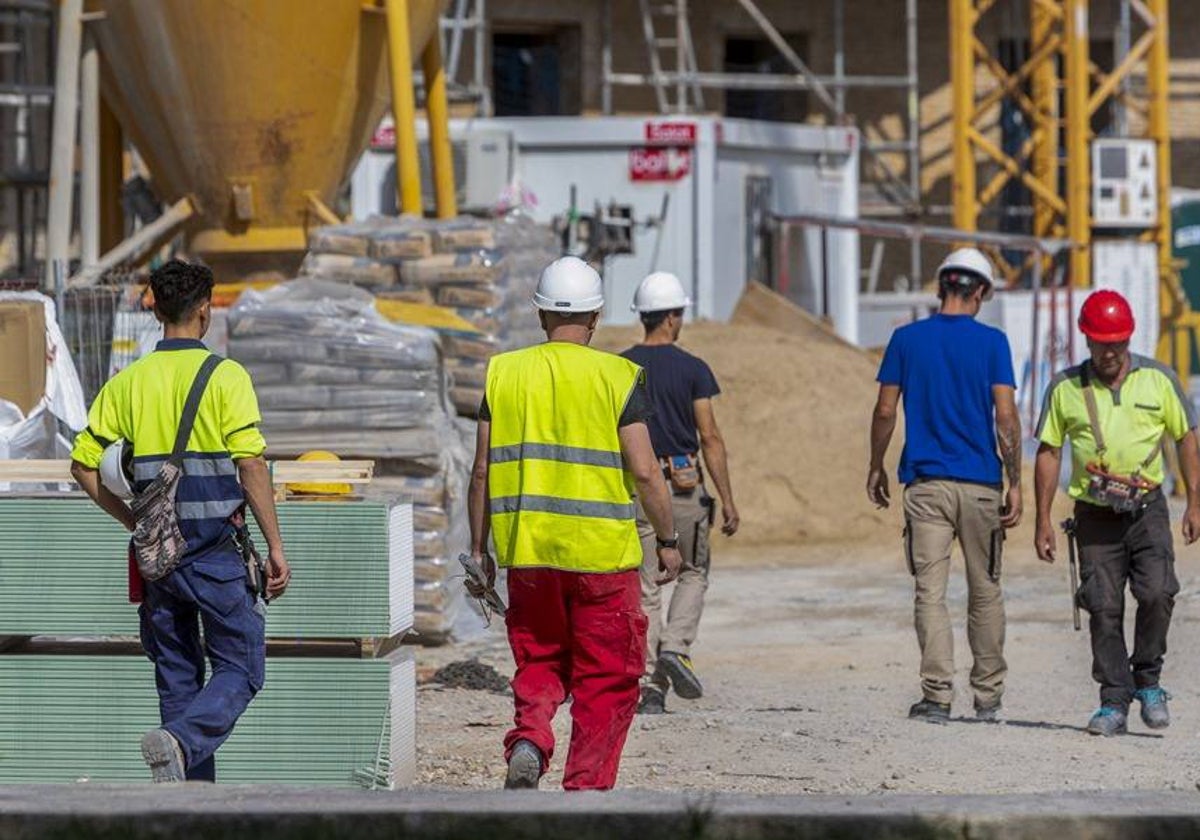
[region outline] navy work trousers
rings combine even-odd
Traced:
[[[147,583],[140,611],[142,645],[154,664],[162,724],[178,741],[184,754],[188,780],[215,781],[215,751],[224,742],[265,679],[265,611],[247,587],[244,562],[236,550],[220,550],[183,565],[159,581]],[[205,653],[211,664],[211,677],[205,682]]]

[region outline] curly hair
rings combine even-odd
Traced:
[[[208,267],[173,259],[151,272],[150,285],[154,298],[155,311],[168,323],[175,325],[186,321],[199,306],[210,300],[214,283],[213,274]]]

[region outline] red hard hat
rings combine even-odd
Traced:
[[[1080,314],[1078,324],[1084,335],[1095,341],[1103,343],[1113,343],[1127,341],[1134,331],[1135,323],[1132,311],[1127,301],[1120,293],[1109,290],[1100,290],[1093,293],[1084,301]]]

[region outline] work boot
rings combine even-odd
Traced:
[[[1105,704],[1100,707],[1092,716],[1087,726],[1087,733],[1107,737],[1127,733],[1127,711],[1119,706]]]
[[[922,720],[933,723],[944,723],[948,721],[950,716],[950,704],[937,702],[924,698],[911,706],[908,715],[910,719]]]
[[[996,703],[988,707],[975,706],[975,716],[976,720],[984,722],[1000,722],[1003,720],[1002,715],[1002,707],[1000,703]]]
[[[504,789],[537,789],[542,769],[542,756],[539,749],[530,741],[522,739],[515,744],[508,762],[508,769]]]
[[[665,713],[665,693],[663,689],[655,685],[647,685],[642,688],[640,699],[637,709],[637,714],[657,715]]]
[[[1157,686],[1139,689],[1135,693],[1135,698],[1141,702],[1141,717],[1145,725],[1152,729],[1162,729],[1170,726],[1170,717],[1167,702],[1172,697],[1167,691]]]
[[[673,652],[661,652],[658,659],[657,667],[668,679],[673,689],[678,696],[684,699],[699,699],[703,693],[703,687],[695,673],[689,656]]]
[[[176,738],[166,730],[160,728],[148,731],[142,738],[141,749],[144,760],[151,771],[153,783],[180,782],[186,781],[184,756]]]

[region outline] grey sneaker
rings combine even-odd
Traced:
[[[1167,691],[1157,686],[1139,689],[1135,693],[1135,698],[1141,702],[1141,717],[1145,725],[1152,729],[1162,729],[1170,726],[1170,716],[1167,701],[1172,697]]]
[[[528,740],[519,740],[514,747],[508,762],[508,769],[504,789],[537,789],[542,769],[542,756],[539,749]]]
[[[684,699],[699,699],[703,694],[703,687],[695,672],[689,656],[673,652],[662,652],[659,656],[657,667],[668,679],[673,689],[678,696]]]
[[[186,781],[185,768],[185,760],[181,749],[175,737],[166,730],[160,728],[148,731],[142,738],[141,749],[144,760],[151,771],[153,783],[180,782]]]
[[[637,714],[643,714],[652,715],[665,713],[665,692],[657,686],[651,685],[642,687],[640,699],[637,709]]]
[[[986,707],[975,706],[975,716],[976,720],[986,722],[1002,722],[1003,718],[1002,707],[999,702],[994,705]]]
[[[935,723],[944,723],[949,721],[951,705],[940,703],[924,698],[910,707],[908,715],[910,719],[922,720]]]
[[[1102,705],[1092,716],[1087,726],[1087,733],[1095,735],[1108,737],[1127,733],[1127,712],[1119,707],[1111,705]]]

